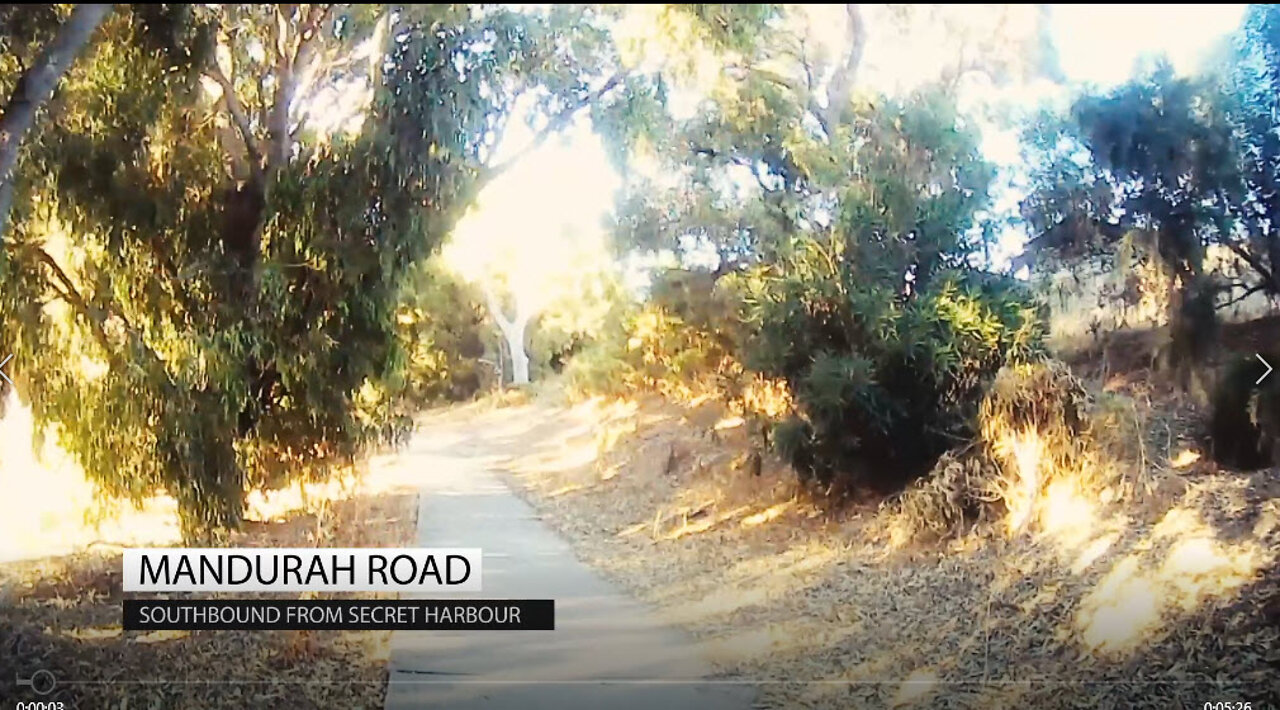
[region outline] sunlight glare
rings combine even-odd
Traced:
[[[481,194],[475,208],[462,219],[441,253],[447,265],[468,280],[482,282],[503,281],[521,305],[535,312],[558,296],[581,294],[565,292],[581,285],[581,278],[611,260],[603,224],[621,180],[609,162],[601,140],[591,132],[588,121],[577,123],[563,140],[554,138],[522,158],[509,171],[495,179]],[[533,139],[532,131],[515,117],[496,159],[500,162]]]
[[[1194,509],[1178,508],[1168,512],[1152,530],[1146,541],[1135,546],[1083,600],[1076,621],[1086,647],[1104,653],[1126,653],[1151,640],[1167,612],[1191,613],[1209,599],[1225,597],[1252,581],[1258,571],[1275,561],[1275,553],[1259,547],[1255,540],[1249,539],[1235,545],[1222,542]],[[1167,548],[1155,543],[1170,540]]]
[[[1016,479],[1008,483],[1003,496],[1008,509],[1007,532],[1011,535],[1017,534],[1029,523],[1034,511],[1040,485],[1040,469],[1045,451],[1044,441],[1033,429],[1027,428],[1018,435],[1006,437],[997,446],[998,453],[1007,460],[1012,459],[1016,473]]]
[[[1164,5],[1158,7],[1147,5],[1073,5],[1059,4],[1052,7],[1054,37],[1063,71],[1072,79],[1106,86],[1120,83],[1129,78],[1135,63],[1144,55],[1165,53],[1178,74],[1187,75],[1196,71],[1206,55],[1222,37],[1237,27],[1247,6],[1242,4],[1184,5]]]
[[[795,501],[791,500],[773,505],[766,509],[745,518],[741,521],[741,525],[745,527],[757,526],[773,520],[782,515],[795,506]]]
[[[1199,452],[1188,449],[1183,449],[1171,460],[1170,464],[1173,468],[1178,469],[1186,468],[1200,460],[1201,456]]]
[[[1045,532],[1054,537],[1065,547],[1074,548],[1084,544],[1092,534],[1097,521],[1094,504],[1086,498],[1068,478],[1062,478],[1052,482],[1047,486],[1041,502],[1040,521]]]

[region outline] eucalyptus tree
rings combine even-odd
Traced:
[[[1206,81],[1175,77],[1168,66],[1163,65],[1108,94],[1080,96],[1071,112],[1096,169],[1105,177],[1101,182],[1111,186],[1117,220],[1126,232],[1137,230],[1149,240],[1172,275],[1169,309],[1170,337],[1163,359],[1185,385],[1208,355],[1207,346],[1211,344],[1217,285],[1205,270],[1204,255],[1208,244],[1232,242],[1231,205],[1239,201],[1241,185],[1235,159],[1236,147],[1219,98]]]
[[[1232,39],[1232,53],[1222,79],[1226,119],[1233,130],[1237,143],[1238,169],[1243,183],[1230,213],[1239,223],[1239,228],[1226,235],[1225,245],[1248,266],[1248,276],[1236,285],[1236,299],[1258,291],[1280,299],[1280,8],[1270,5],[1251,5],[1247,11],[1242,26]]]
[[[1032,169],[1031,191],[1021,207],[1033,235],[1029,251],[1065,256],[1069,263],[1083,255],[1113,248],[1123,239],[1138,239],[1151,247],[1169,274],[1168,340],[1161,345],[1158,359],[1184,387],[1190,386],[1215,345],[1216,310],[1257,292],[1278,296],[1274,259],[1280,256],[1280,232],[1276,228],[1280,118],[1275,110],[1275,86],[1274,9],[1252,8],[1227,63],[1202,76],[1177,76],[1161,61],[1112,91],[1081,93],[1065,113],[1044,112],[1024,133],[1025,154]],[[1205,258],[1210,246],[1226,249],[1239,260],[1241,268],[1211,272]]]
[[[580,17],[591,9],[524,11],[498,6],[372,6],[368,5],[121,5],[101,23],[98,38],[71,67],[28,136],[16,167],[12,234],[0,258],[0,317],[19,386],[41,425],[50,425],[105,493],[136,498],[167,489],[178,501],[185,534],[202,535],[238,524],[248,490],[302,477],[324,477],[378,442],[394,440],[408,429],[405,342],[395,322],[406,282],[452,227],[482,185],[505,168],[491,157],[516,97],[533,91],[550,128],[602,90],[593,44],[603,36]],[[11,94],[23,67],[8,61],[0,85]]]

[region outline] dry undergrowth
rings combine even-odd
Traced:
[[[0,707],[10,707],[9,701],[62,701],[66,708],[357,708],[382,708],[390,632],[126,632],[121,629],[122,602],[120,548],[115,540],[79,547],[74,552],[0,564],[0,679]],[[416,511],[414,489],[376,461],[360,483],[310,489],[306,496],[296,489],[253,501],[253,520],[227,544],[246,547],[377,546],[409,546],[414,538]],[[14,685],[11,679],[28,677],[39,668],[53,672],[58,683],[53,694],[41,697]],[[130,515],[142,522],[172,508],[159,503],[138,514],[125,513],[114,529],[130,529]],[[171,539],[133,539],[126,544],[157,545],[177,544]],[[45,533],[56,544],[56,529]]]
[[[1280,547],[1280,484],[1273,472],[1242,474],[1216,471],[1198,458],[1174,403],[1120,385],[1122,391],[1076,402],[1090,418],[1096,449],[1071,439],[1067,456],[1045,455],[1046,442],[1004,451],[1008,463],[1034,473],[1040,492],[1010,535],[1008,514],[929,542],[901,537],[902,510],[871,505],[826,512],[797,489],[786,467],[767,456],[753,466],[752,440],[742,420],[711,400],[679,407],[657,399],[510,410],[476,430],[500,431],[512,480],[589,562],[692,631],[719,670],[739,678],[760,681],[763,707],[1200,707],[1206,701],[1233,699],[1268,708],[1280,697],[1274,678],[1280,653],[1277,551]],[[1025,380],[1004,401],[1012,424],[1030,425],[1037,415],[1013,404],[1029,405]],[[1060,471],[1100,453],[1138,462],[1139,471],[1117,460],[1092,459],[1094,478],[1073,479]],[[1039,373],[1045,384],[1069,385],[1067,372]]]
[[[1001,522],[1007,534],[1017,536],[1038,521],[1043,529],[1055,526],[1053,506],[1066,498],[1108,502],[1130,500],[1147,486],[1141,423],[1133,400],[1104,393],[1095,398],[1064,363],[1050,361],[1001,369],[978,411],[979,437],[973,445],[947,453],[927,475],[884,504],[898,540],[950,537],[958,533],[965,524],[986,518]]]

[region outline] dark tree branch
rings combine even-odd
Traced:
[[[1274,288],[1276,284],[1276,281],[1272,271],[1262,264],[1258,258],[1252,255],[1240,245],[1233,242],[1226,242],[1227,247],[1244,261],[1260,275],[1263,277],[1265,283]]]
[[[122,356],[119,348],[112,346],[111,340],[106,331],[104,312],[121,321],[128,337],[137,345],[137,352],[141,352],[145,357],[143,364],[152,368],[165,377],[165,385],[171,388],[176,386],[163,360],[143,339],[127,318],[120,312],[112,312],[106,308],[95,308],[88,304],[65,272],[49,253],[37,247],[32,247],[38,260],[50,269],[62,288],[51,284],[52,290],[62,299],[73,306],[80,315],[88,322],[96,340],[110,361],[119,362]]]
[[[1244,300],[1250,296],[1256,293],[1268,290],[1268,285],[1264,282],[1247,288],[1239,295],[1217,306],[1218,309],[1226,308]],[[1232,284],[1223,290],[1230,290],[1237,287],[1242,287],[1242,284]]]
[[[78,4],[49,45],[45,47],[31,68],[23,72],[0,118],[0,244],[3,243],[13,199],[13,175],[23,137],[33,124],[37,110],[51,97],[61,78],[102,20],[113,7],[109,4]]]
[[[95,310],[91,309],[75,287],[68,276],[52,256],[42,249],[33,247],[38,260],[50,269],[62,288],[53,287],[55,292],[64,300],[71,304],[89,324],[96,338],[108,357],[114,355],[115,351],[112,347],[101,318]]]

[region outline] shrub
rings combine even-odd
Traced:
[[[573,357],[565,371],[570,388],[579,394],[619,395],[637,391],[654,391],[679,399],[687,399],[702,393],[720,390],[720,378],[737,366],[730,353],[705,332],[691,325],[662,307],[650,304],[643,307],[623,320],[618,331],[596,340]]]
[[[679,399],[688,399],[707,393],[732,394],[738,391],[743,370],[734,352],[734,339],[729,329],[737,320],[732,294],[718,288],[712,274],[673,269],[656,274],[649,298],[643,305],[619,311],[610,321],[615,325],[575,354],[566,370],[570,388],[577,392],[614,395],[638,391],[654,391]]]
[[[1257,357],[1241,357],[1228,362],[1218,377],[1211,401],[1212,408],[1208,430],[1211,454],[1218,463],[1235,468],[1250,470],[1275,465],[1280,447],[1280,378],[1273,375],[1265,376],[1268,370]],[[1280,363],[1280,351],[1262,355],[1268,363]]]
[[[660,306],[648,306],[639,312],[630,323],[626,359],[631,365],[633,384],[675,396],[692,395],[702,390],[716,390],[718,377],[734,367],[732,356],[714,337]]]
[[[615,335],[594,341],[573,355],[564,369],[564,375],[567,388],[573,396],[599,395],[620,396],[630,391],[632,369],[626,359],[625,335]]]
[[[775,428],[774,444],[805,481],[825,485],[866,485],[883,490],[897,488],[927,471],[944,451],[974,436],[975,415],[986,386],[1002,365],[1027,359],[1039,350],[1043,335],[1039,316],[1020,284],[971,271],[941,272],[917,293],[873,277],[809,239],[776,265],[756,268],[737,281],[744,298],[745,329],[739,343],[748,369],[786,381],[795,401],[795,414]]]

